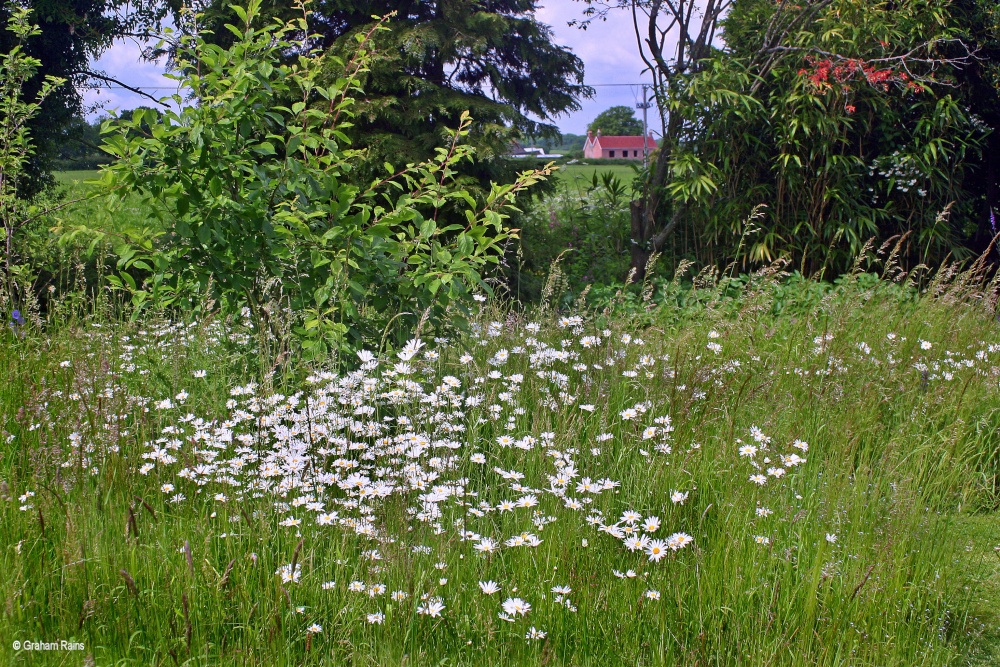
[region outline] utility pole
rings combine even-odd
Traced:
[[[643,161],[644,167],[648,166],[648,152],[649,154],[648,139],[647,114],[651,104],[648,100],[647,91],[652,87],[648,84],[642,84],[642,102],[635,104],[637,109],[642,109],[643,115]]]

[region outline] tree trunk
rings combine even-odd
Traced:
[[[647,223],[646,208],[643,198],[630,202],[631,226],[631,243],[630,247],[631,253],[630,273],[634,270],[633,280],[640,283],[645,277],[645,271],[647,263],[652,252],[651,241],[652,231]]]

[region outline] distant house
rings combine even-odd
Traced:
[[[551,158],[553,159],[562,157],[562,154],[547,154],[543,148],[535,147],[523,147],[518,141],[512,141],[508,153],[509,157],[516,158],[529,158],[546,159]]]
[[[588,131],[587,137],[584,147],[584,158],[596,159],[603,158],[620,158],[640,160],[646,155],[657,147],[655,139],[651,136],[644,137],[640,136],[602,136],[599,129],[595,135],[592,131]]]

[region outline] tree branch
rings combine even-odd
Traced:
[[[155,103],[163,106],[169,109],[169,104],[166,103],[136,87],[131,86],[111,77],[98,73],[86,70],[75,70],[68,73],[69,76],[79,75],[100,80],[120,86],[125,89],[147,98]]]

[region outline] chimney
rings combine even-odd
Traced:
[[[601,131],[599,128],[597,131],[597,136],[600,137],[601,135]]]
[[[589,129],[588,128],[587,136],[588,140],[592,139],[593,137],[593,131]]]

